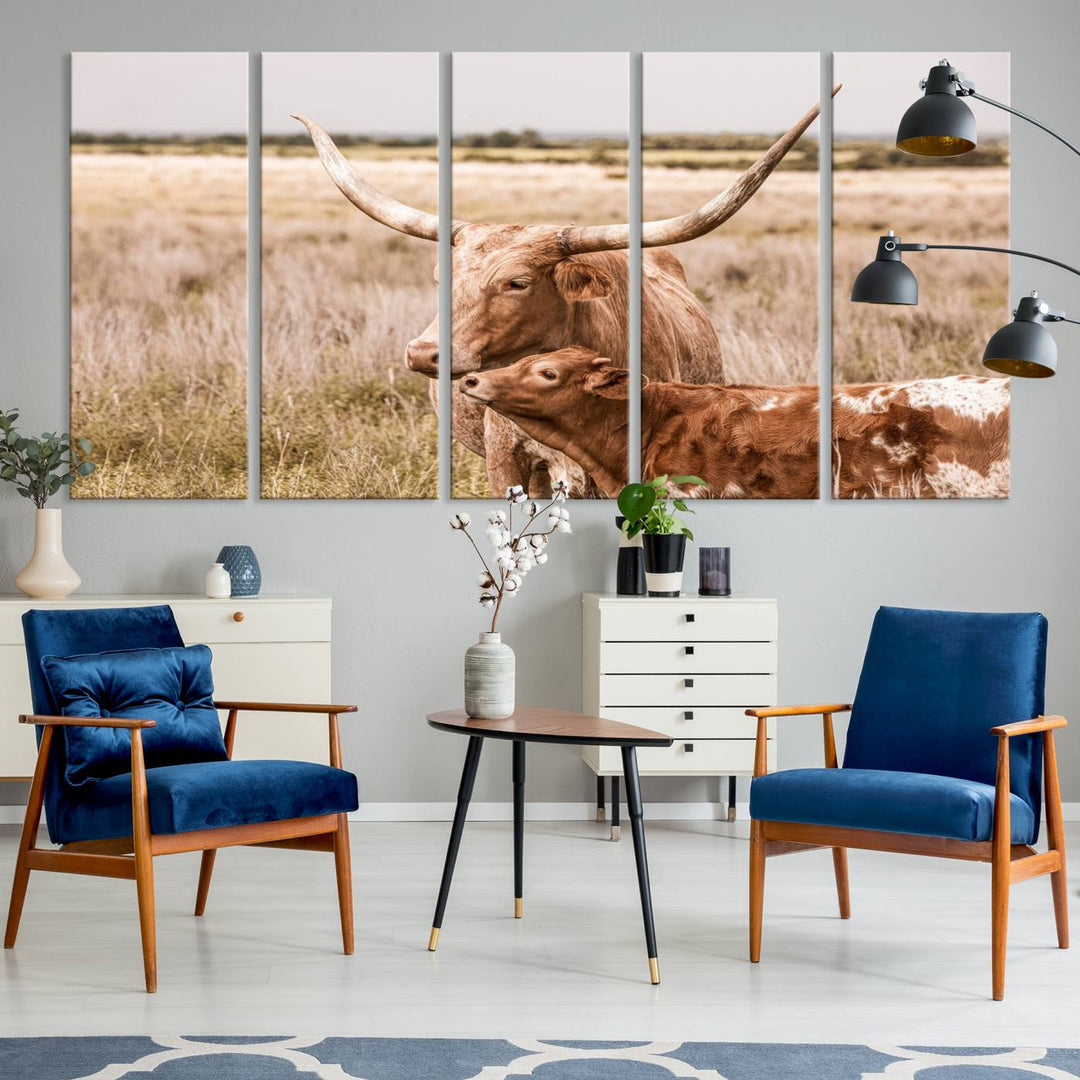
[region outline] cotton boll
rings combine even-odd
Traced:
[[[548,555],[545,553],[541,553],[535,556],[535,562],[539,565],[543,565],[548,559]]]

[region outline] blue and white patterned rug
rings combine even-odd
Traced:
[[[707,1080],[1030,1080],[1034,1077],[1068,1080],[1080,1077],[1080,1049],[1009,1048],[945,1048],[839,1045],[516,1040],[182,1036],[0,1039],[0,1078],[7,1080],[283,1080],[306,1077],[322,1080],[518,1080],[663,1080],[670,1077]]]

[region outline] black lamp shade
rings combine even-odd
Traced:
[[[925,95],[911,105],[904,115],[897,130],[896,145],[900,150],[914,155],[936,157],[961,155],[974,149],[977,144],[977,131],[975,119],[969,108],[957,95],[957,84],[953,78],[958,73],[946,60],[931,69],[925,83]]]
[[[1056,373],[1058,356],[1056,342],[1053,336],[1040,322],[1023,319],[1017,319],[998,330],[990,339],[984,351],[983,365],[991,370],[1008,375],[1026,378],[1048,378]]]
[[[854,282],[851,294],[851,301],[867,303],[913,305],[918,304],[918,284],[915,275],[899,258],[878,258],[860,271]]]

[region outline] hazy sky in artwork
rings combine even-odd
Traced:
[[[547,136],[574,136],[603,135],[626,138],[628,127],[628,56],[624,53],[584,53],[524,52],[516,53],[455,53],[453,57],[453,128],[455,137],[504,129],[515,131],[530,127]]]
[[[298,112],[314,119],[333,134],[354,134],[414,136],[436,136],[438,132],[438,57],[437,53],[371,52],[345,53],[265,53],[262,58],[262,117],[264,134],[298,134],[304,130],[290,115]]]
[[[246,53],[173,53],[167,52],[97,53],[79,52],[72,54],[72,130],[76,132],[160,136],[176,135],[199,136],[222,134],[245,134],[248,124],[248,57]]]
[[[786,130],[819,100],[819,54],[806,52],[764,53],[690,52],[686,53],[646,53],[643,58],[643,131],[648,134],[675,133],[771,133]]]
[[[836,138],[870,137],[895,138],[896,127],[907,108],[923,94],[918,83],[943,56],[960,69],[983,95],[1009,104],[1009,53],[958,53],[876,52],[872,53],[837,53],[834,57],[834,79],[845,84],[836,99],[834,117]],[[969,98],[967,103],[975,116],[980,133],[991,138],[1007,137],[1009,130],[1009,114]]]

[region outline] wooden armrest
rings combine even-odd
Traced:
[[[156,726],[156,721],[151,719],[124,718],[114,717],[76,717],[33,715],[19,715],[19,723],[46,726],[84,726],[106,728],[144,729]]]
[[[995,726],[990,730],[990,734],[1002,738],[1052,730],[1067,726],[1068,721],[1061,715],[1051,715]]]
[[[760,708],[749,708],[744,711],[746,715],[761,718],[783,716],[832,714],[851,710],[851,704],[813,704],[815,705],[792,706],[780,706]]]
[[[224,701],[214,700],[214,707],[220,710],[279,712],[305,714],[319,714],[324,715],[357,712],[357,705],[319,704],[306,704]]]

